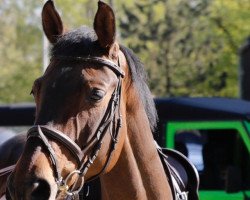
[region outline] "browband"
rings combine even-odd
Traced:
[[[102,64],[109,67],[115,73],[123,78],[124,78],[125,74],[123,70],[115,63],[114,62],[107,59],[102,58],[98,57],[86,57],[64,56],[53,56],[61,60],[70,60],[86,62],[91,63],[95,63]]]

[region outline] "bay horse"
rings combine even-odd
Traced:
[[[108,5],[101,1],[98,2],[98,9],[95,16],[93,29],[84,26],[72,31],[66,31],[52,0],[48,0],[45,4],[42,11],[42,24],[44,32],[51,44],[51,56],[50,63],[44,74],[35,81],[32,90],[36,105],[36,115],[35,124],[28,132],[23,152],[8,180],[7,185],[8,195],[11,200],[31,200],[78,199],[78,194],[85,183],[99,177],[101,184],[102,199],[128,200],[135,199],[143,200],[145,199],[172,200],[173,196],[170,185],[154,141],[152,132],[156,126],[157,115],[152,96],[147,85],[146,78],[143,65],[130,49],[118,44],[116,40],[116,24],[114,12]]]

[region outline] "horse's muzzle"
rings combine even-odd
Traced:
[[[23,190],[17,192],[13,186],[14,184],[14,176],[12,173],[7,180],[7,184],[6,199],[9,200],[49,200],[51,195],[51,189],[50,185],[46,180],[42,179],[38,179],[30,180],[28,184],[24,186],[20,186],[20,188],[23,188]]]

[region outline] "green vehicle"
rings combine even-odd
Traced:
[[[199,192],[201,200],[250,200],[250,102],[237,99],[215,98],[169,98],[167,99],[156,99],[156,104],[159,115],[160,123],[158,133],[158,142],[163,146],[180,151],[190,159],[196,167],[200,176],[200,185]]]

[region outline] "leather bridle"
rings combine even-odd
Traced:
[[[120,110],[121,88],[122,82],[121,80],[125,75],[119,65],[119,59],[117,64],[109,60],[98,57],[80,57],[60,56],[56,56],[55,59],[70,61],[78,61],[82,63],[90,63],[99,64],[107,67],[113,71],[117,76],[118,82],[109,102],[108,106],[104,115],[91,141],[91,147],[93,147],[90,151],[90,153],[86,159],[84,159],[86,155],[82,149],[73,141],[67,136],[63,133],[49,126],[43,126],[37,125],[28,130],[27,139],[28,140],[31,138],[39,138],[42,142],[48,151],[49,155],[52,165],[56,182],[58,186],[58,190],[64,192],[73,199],[77,198],[77,196],[82,188],[85,182],[84,178],[89,168],[93,163],[97,156],[101,148],[105,134],[107,133],[109,128],[110,128],[111,141],[108,156],[106,162],[101,171],[89,180],[88,181],[92,180],[96,178],[105,170],[108,165],[118,139],[119,130],[121,127],[122,122]],[[56,154],[49,142],[49,138],[62,144],[63,144],[74,157],[77,162],[78,168],[67,175],[66,179],[62,177],[59,169]],[[73,185],[70,189],[68,184],[71,179],[75,175],[79,176]],[[86,148],[90,148],[89,146]],[[86,160],[85,162],[82,160]]]

